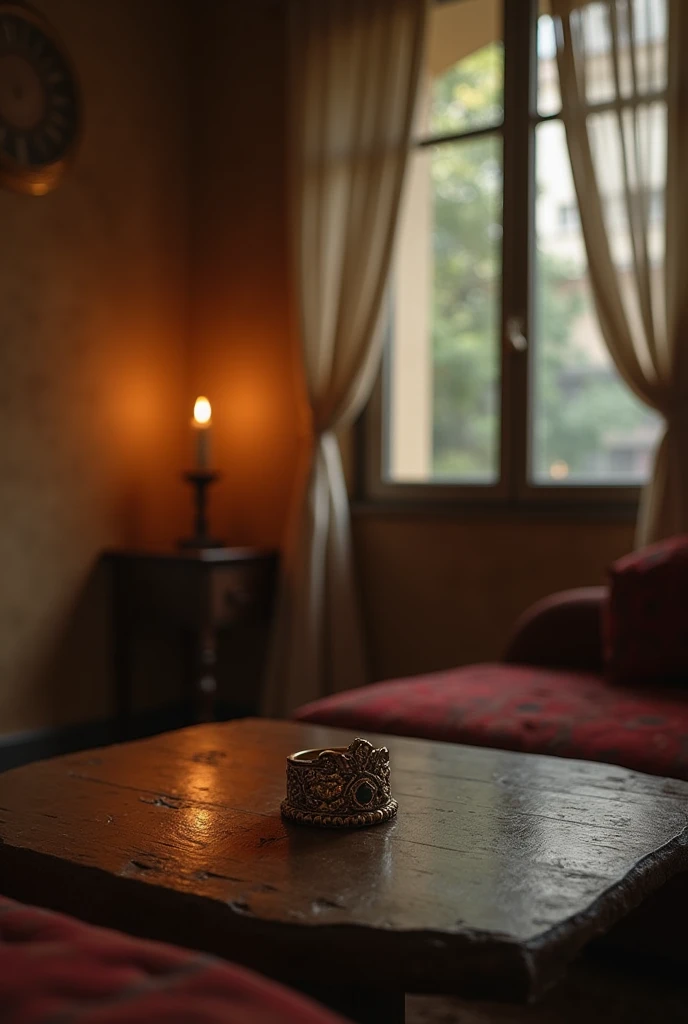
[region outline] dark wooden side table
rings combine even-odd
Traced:
[[[133,658],[136,633],[144,623],[156,623],[176,632],[182,640],[185,694],[192,708],[192,720],[209,720],[215,715],[216,673],[218,633],[224,628],[259,622],[268,627],[273,603],[278,556],[275,550],[251,548],[220,548],[216,549],[161,552],[126,550],[110,550],[104,556],[111,566],[115,641],[114,645],[116,702],[121,735],[127,735],[131,719],[133,699]]]

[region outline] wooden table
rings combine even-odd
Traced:
[[[115,652],[116,703],[121,737],[126,739],[132,711],[133,695],[133,659],[137,632],[144,623],[157,623],[180,634],[184,669],[184,689],[191,711],[190,721],[201,721],[214,718],[218,632],[223,629],[260,622],[268,626],[274,596],[277,556],[274,550],[253,548],[218,548],[214,549],[182,549],[167,552],[112,550],[103,556],[112,566]]]
[[[360,1019],[394,1019],[404,992],[442,992],[518,1001],[541,995],[592,937],[605,931],[669,877],[686,869],[688,784],[638,774],[613,766],[392,737],[368,737],[388,744],[391,753],[393,789],[400,803],[398,818],[388,824],[353,832],[322,831],[286,824],[279,815],[287,752],[350,742],[349,732],[254,719],[195,727],[150,739],[33,764],[0,775],[0,890],[10,896],[61,910],[94,922],[212,952],[249,965],[316,994]]]

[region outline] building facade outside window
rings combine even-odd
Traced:
[[[433,5],[426,64],[398,236],[388,345],[378,392],[367,420],[368,492],[380,496],[511,498],[527,496],[629,496],[647,480],[660,430],[659,418],[634,396],[618,376],[602,339],[589,287],[585,253],[560,108],[554,23],[545,0],[451,0]],[[643,43],[639,61],[645,134],[651,156],[650,185],[638,199],[651,205],[651,257],[661,266],[664,243],[664,183],[666,159],[666,0],[630,0]],[[583,3],[600,48],[591,68],[589,104],[595,118],[625,116],[609,104],[612,69],[606,3]],[[625,216],[620,152],[604,154],[607,226],[618,267],[630,266],[630,242]]]

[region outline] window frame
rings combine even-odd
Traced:
[[[390,344],[386,344],[381,368],[370,399],[359,421],[357,448],[357,497],[364,502],[428,508],[451,505],[476,510],[505,509],[578,511],[631,518],[637,512],[643,485],[623,484],[538,484],[529,479],[531,411],[534,392],[533,346],[537,344],[535,325],[535,137],[539,124],[561,120],[561,111],[542,115],[537,108],[537,28],[540,0],[503,0],[504,110],[502,124],[414,141],[413,148],[492,135],[501,137],[503,148],[503,215],[502,254],[526,238],[528,260],[502,260],[500,325],[500,367],[499,480],[494,484],[475,484],[450,481],[392,482],[383,478],[383,457],[385,448],[384,383],[390,371]],[[508,339],[508,323],[514,318],[520,321],[527,343],[525,350],[516,349]],[[439,4],[450,0],[433,0]]]

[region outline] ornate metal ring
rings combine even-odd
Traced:
[[[397,802],[391,797],[390,782],[389,752],[386,747],[376,748],[366,740],[357,738],[346,748],[304,750],[290,755],[287,759],[287,797],[281,806],[282,815],[296,823],[326,827],[362,827],[385,822],[397,813]]]

